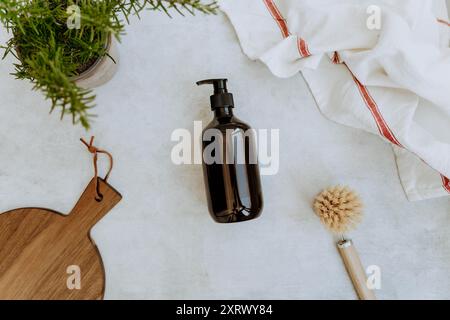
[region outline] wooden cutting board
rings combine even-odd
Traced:
[[[101,201],[96,200],[95,178],[91,181],[74,208],[69,215],[65,216],[52,210],[36,208],[25,208],[13,210],[0,215],[0,299],[56,299],[60,300],[73,299],[102,299],[104,295],[105,283],[105,275],[102,260],[98,250],[90,237],[90,229],[115,206],[121,199],[121,195],[103,180],[98,178],[98,187],[103,197]],[[74,288],[74,282],[81,286]]]

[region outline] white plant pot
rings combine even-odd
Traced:
[[[107,45],[107,51],[108,55],[98,59],[91,67],[78,76],[73,79],[76,84],[80,87],[86,89],[92,89],[100,86],[106,83],[111,80],[117,71],[120,57],[119,52],[117,46],[117,41],[114,37],[110,36]],[[113,60],[110,58],[111,56]]]
[[[450,16],[450,0],[446,0],[447,7],[449,18]]]

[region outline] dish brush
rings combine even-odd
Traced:
[[[373,291],[368,288],[366,274],[352,240],[346,238],[344,234],[356,228],[362,217],[362,210],[363,206],[359,196],[347,187],[336,186],[327,189],[320,193],[315,199],[313,207],[315,212],[319,217],[321,221],[334,235],[338,235],[340,239],[337,243],[337,247],[345,265],[347,271],[351,279],[356,292],[360,300],[377,300]]]

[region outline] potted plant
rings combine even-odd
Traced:
[[[0,0],[0,21],[12,37],[2,47],[5,51],[3,58],[9,55],[14,55],[18,61],[15,65],[15,76],[19,79],[26,79],[32,82],[35,90],[40,90],[51,103],[51,111],[57,109],[61,110],[61,116],[70,115],[75,123],[79,123],[88,129],[92,115],[90,111],[94,105],[95,97],[92,88],[109,80],[113,75],[117,57],[115,49],[115,40],[119,41],[131,16],[138,15],[144,9],[165,11],[169,16],[170,9],[179,13],[188,12],[193,14],[197,11],[208,14],[215,13],[217,7],[215,1],[205,4],[197,0]]]

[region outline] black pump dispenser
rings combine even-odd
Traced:
[[[211,109],[214,110],[217,108],[221,108],[226,107],[234,108],[234,104],[233,95],[230,93],[228,93],[227,86],[227,79],[207,79],[209,80],[204,80],[197,82],[197,86],[198,85],[212,84],[214,88],[214,94],[210,97],[211,105]]]
[[[248,125],[234,116],[233,111],[234,106],[233,95],[227,91],[227,79],[211,79],[197,82],[197,85],[210,84],[214,85],[214,93],[211,97],[211,108],[214,113],[214,118],[205,128],[202,135],[203,172],[209,211],[215,221],[221,223],[231,223],[252,220],[261,214],[263,206],[263,201],[259,170],[257,161],[256,140],[254,133]],[[220,140],[220,146],[217,147],[216,139]],[[219,139],[214,135],[218,133],[221,135]],[[206,156],[212,156],[208,160]],[[222,162],[216,162],[219,158]],[[248,159],[256,159],[254,162]]]

